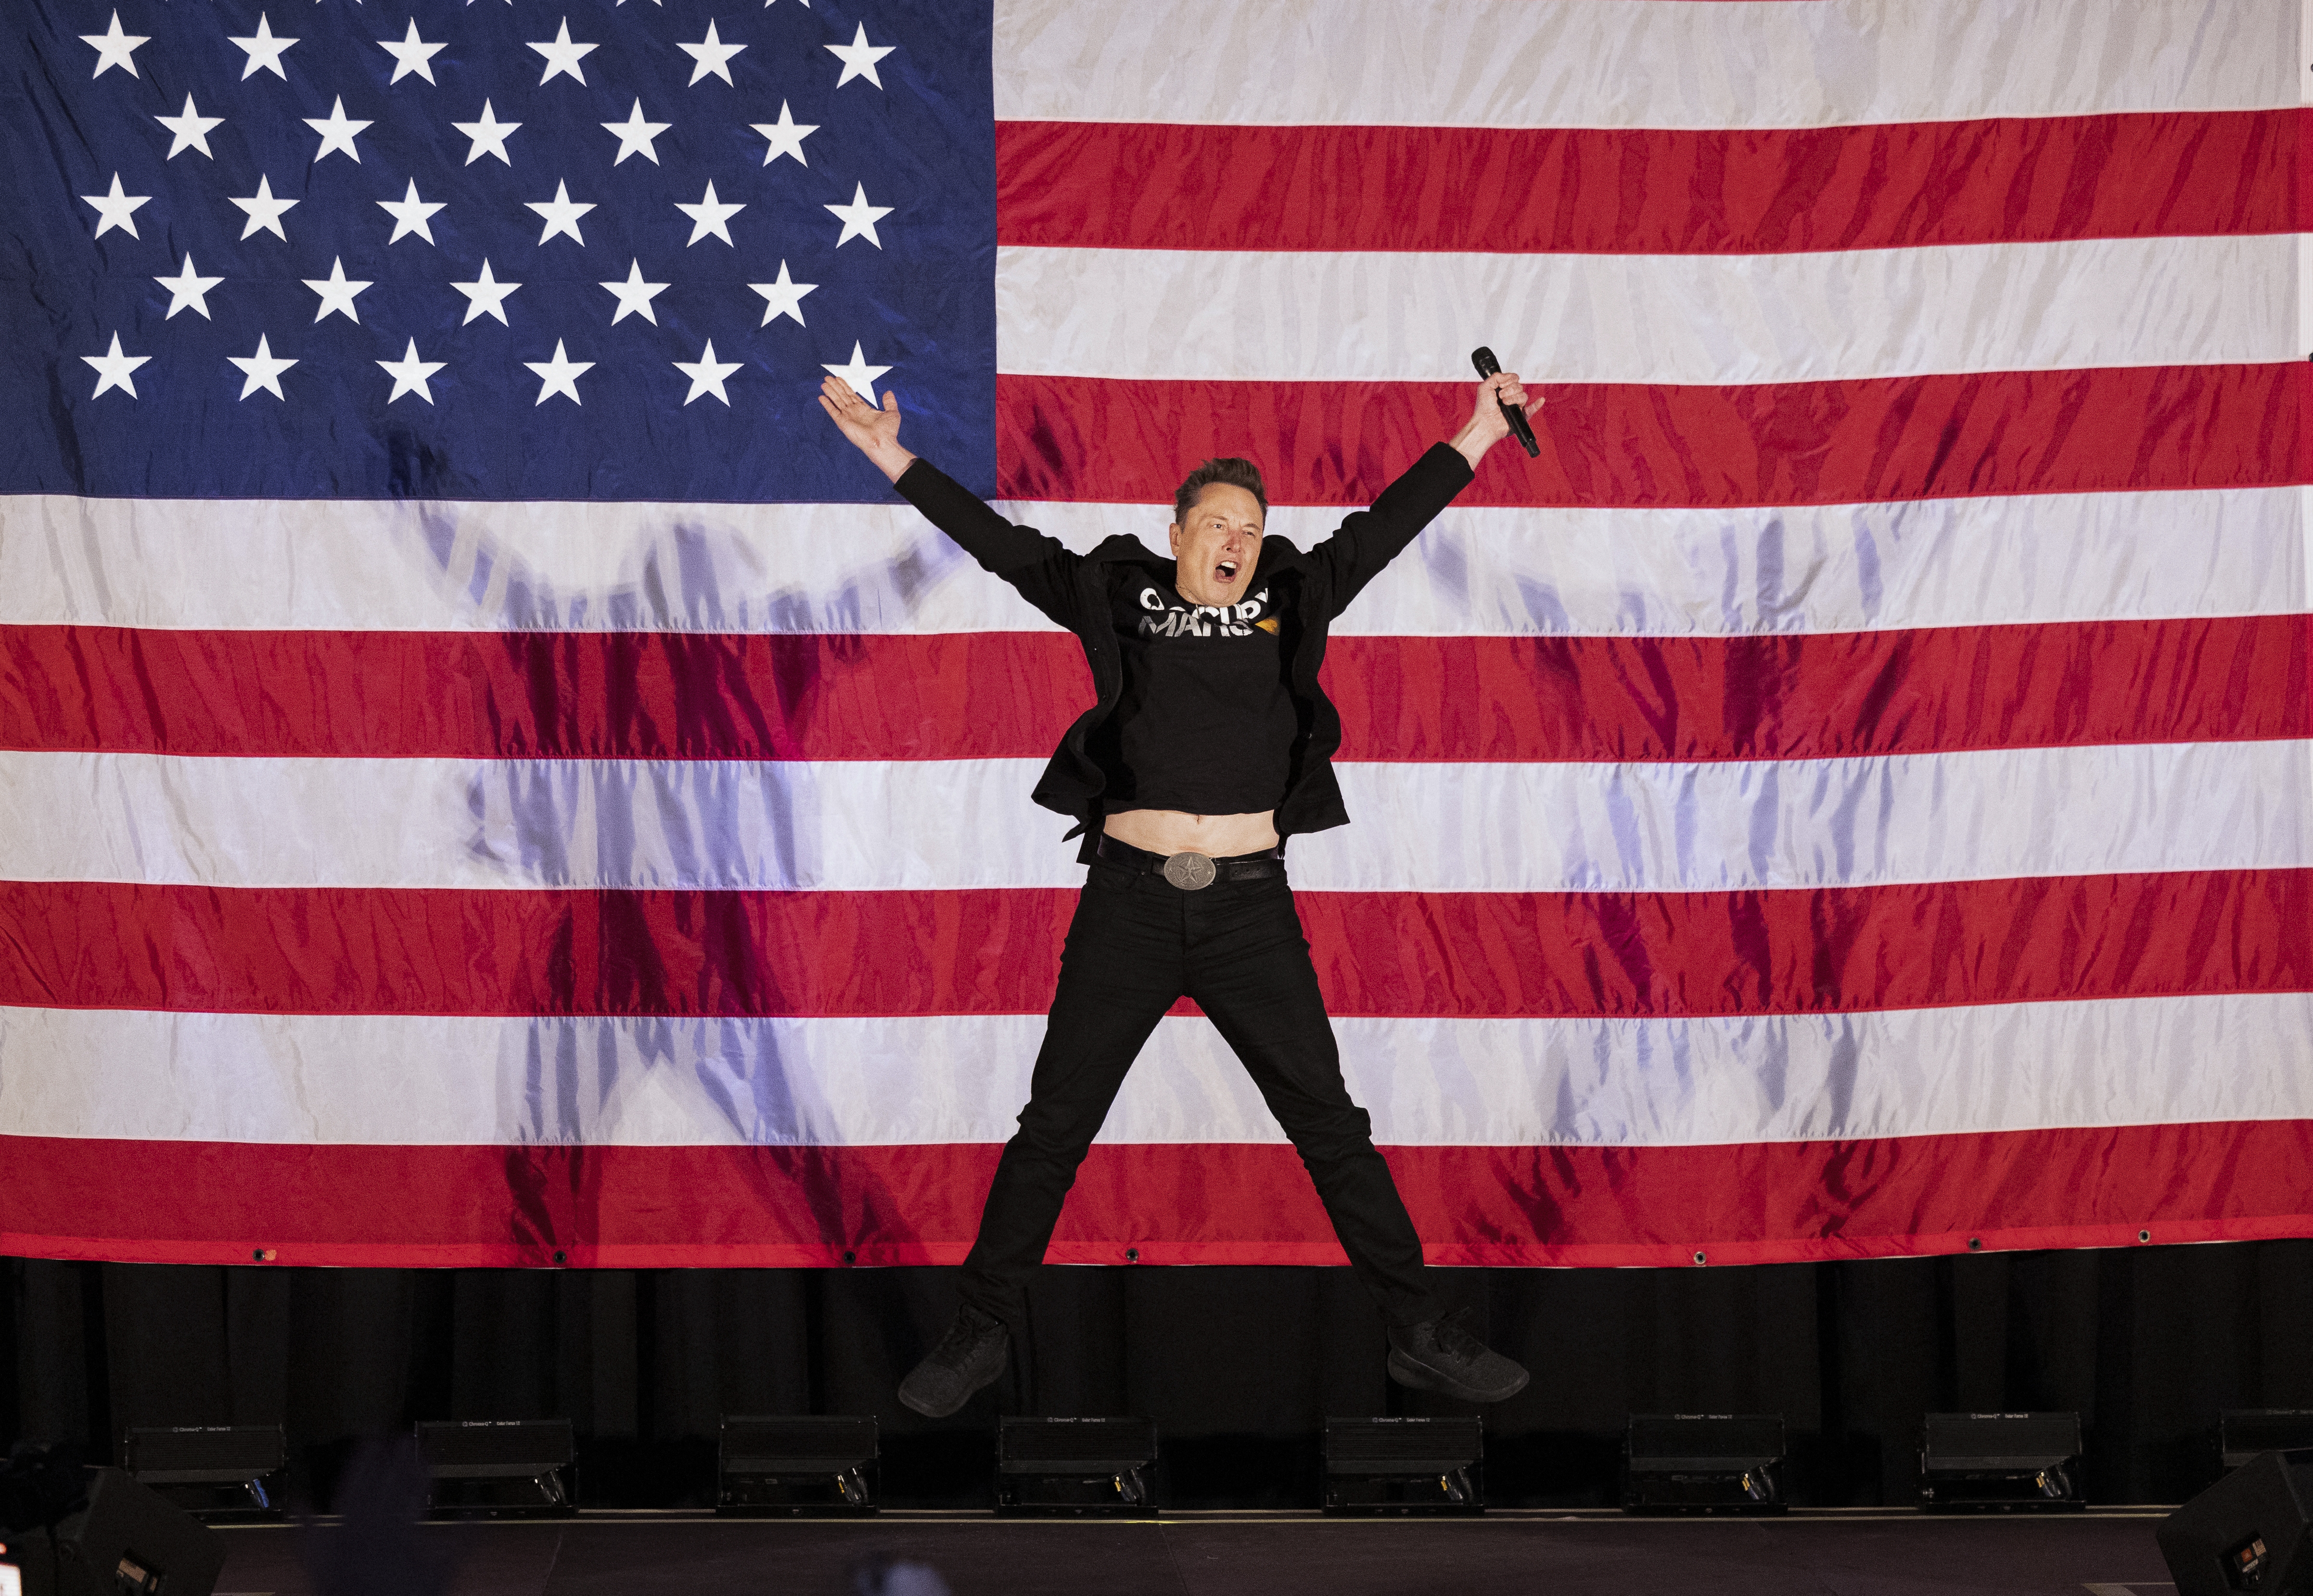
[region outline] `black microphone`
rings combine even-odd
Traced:
[[[1508,423],[1512,433],[1530,458],[1538,456],[1538,444],[1526,415],[1522,409],[1498,399],[1498,403]],[[1488,378],[1499,373],[1501,367],[1491,349],[1482,346],[1473,352],[1472,360],[1481,378]]]

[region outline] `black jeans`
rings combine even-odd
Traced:
[[[1298,1153],[1356,1272],[1393,1326],[1434,1318],[1419,1239],[1385,1162],[1372,1144],[1369,1117],[1351,1101],[1290,889],[1282,875],[1182,891],[1156,876],[1094,863],[1068,934],[1058,986],[1019,1130],[1004,1150],[961,1281],[964,1302],[1017,1324],[1028,1278],[1040,1263],[1077,1169],[1137,1055],[1167,1009],[1184,993],[1199,1004],[1239,1057]]]

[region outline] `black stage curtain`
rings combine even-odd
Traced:
[[[1379,1319],[1345,1268],[1046,1268],[1032,1301],[1032,1352],[954,1421],[931,1425],[898,1407],[893,1386],[953,1311],[950,1270],[580,1272],[270,1269],[8,1260],[0,1434],[76,1443],[103,1461],[128,1425],[282,1423],[291,1439],[294,1495],[321,1505],[357,1441],[426,1420],[569,1416],[581,1438],[580,1499],[598,1506],[702,1505],[711,1502],[717,1425],[722,1414],[874,1413],[883,1420],[884,1499],[896,1505],[984,1504],[994,1415],[1148,1415],[1160,1424],[1164,1501],[1179,1508],[1313,1506],[1324,1416],[1466,1411],[1386,1382]],[[2214,1476],[2214,1418],[2224,1407],[2313,1407],[2313,1241],[2252,1243],[1669,1271],[1447,1270],[1443,1282],[1487,1338],[1535,1370],[1530,1390],[1489,1413],[1488,1487],[1496,1505],[1606,1505],[1615,1499],[1621,1429],[1628,1411],[1781,1411],[1788,1419],[1795,1500],[1822,1506],[1911,1503],[1923,1411],[2077,1409],[2085,1423],[2092,1502],[2180,1502]]]

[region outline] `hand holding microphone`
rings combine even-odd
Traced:
[[[1538,443],[1523,408],[1513,405],[1497,396],[1497,401],[1508,425],[1511,435],[1516,437],[1530,459],[1538,455]],[[1482,346],[1473,351],[1472,361],[1482,379],[1490,379],[1501,373],[1501,366],[1491,348]]]

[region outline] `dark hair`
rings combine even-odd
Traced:
[[[1203,488],[1215,484],[1235,486],[1251,493],[1266,516],[1268,505],[1260,469],[1249,460],[1236,457],[1209,458],[1192,472],[1175,492],[1174,524],[1184,525]]]

